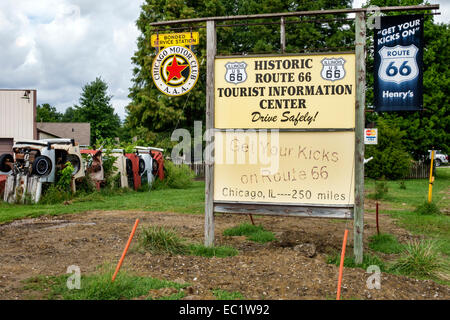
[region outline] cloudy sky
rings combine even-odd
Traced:
[[[125,117],[125,107],[129,102],[128,89],[131,85],[132,71],[131,56],[135,53],[138,33],[135,23],[139,15],[140,7],[144,0],[0,0],[0,88],[38,89],[38,104],[49,103],[62,112],[68,107],[78,103],[82,86],[100,76],[108,83],[113,106],[121,118]],[[431,0],[430,3],[440,3],[442,15],[437,17],[437,21],[449,23],[450,0]],[[354,7],[360,7],[366,0],[354,0]]]

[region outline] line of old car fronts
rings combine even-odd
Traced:
[[[56,182],[56,172],[64,168],[67,160],[74,166],[73,176],[75,180],[85,175],[85,170],[81,155],[79,146],[75,144],[74,139],[43,139],[41,140],[18,140],[14,142],[13,149],[14,156],[7,154],[0,155],[0,173],[5,174],[20,174],[30,176],[39,176],[41,182],[47,182],[52,183]]]
[[[141,147],[137,146],[133,153],[125,153],[123,149],[114,149],[110,151],[110,154],[116,158],[114,165],[117,169],[117,172],[120,173],[120,186],[132,188],[136,190],[140,188],[144,184],[148,184],[150,189],[157,175],[161,180],[165,177],[158,172],[163,172],[163,157],[162,155],[163,149],[148,147]]]
[[[62,169],[67,161],[71,162],[74,168],[73,176],[75,180],[88,174],[99,190],[101,184],[104,180],[103,157],[103,150],[80,149],[75,143],[73,139],[44,139],[40,140],[22,140],[16,141],[13,147],[14,155],[6,154],[0,155],[0,174],[18,174],[39,176],[41,182],[45,182],[52,183],[56,182],[56,171]],[[115,149],[110,151],[111,155],[117,158],[114,165],[120,175],[120,186],[132,188],[136,190],[146,181],[150,188],[156,175],[162,180],[164,178],[162,149],[150,147],[136,147],[135,153],[125,153],[123,149]]]

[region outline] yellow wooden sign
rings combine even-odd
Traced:
[[[188,46],[195,45],[199,44],[199,32],[185,32],[181,33],[159,34],[151,34],[151,47],[159,47],[180,46]]]
[[[355,128],[355,55],[351,53],[334,53],[330,54],[279,56],[249,57],[221,57],[215,59],[215,128],[289,128],[293,129],[348,128]]]
[[[310,205],[337,205],[348,206],[354,204],[354,135],[354,131],[334,132],[289,132],[267,133],[254,130],[241,131],[232,132],[218,131],[215,135],[214,201],[233,201],[258,203],[295,204]]]

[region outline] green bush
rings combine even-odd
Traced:
[[[434,202],[428,203],[430,202],[426,201],[420,205],[415,209],[415,213],[422,215],[438,215],[442,213]]]
[[[180,189],[184,189],[188,188],[192,186],[195,175],[193,171],[185,164],[180,165],[176,165],[169,161],[164,161],[165,173],[165,177],[163,181],[162,181],[157,177],[152,186],[152,188],[157,190],[167,188]]]
[[[71,192],[71,189],[72,175],[74,171],[74,167],[73,166],[70,162],[66,162],[64,168],[58,172],[57,177],[57,181],[56,185],[59,190],[67,192]]]
[[[44,184],[42,191],[42,195],[39,203],[44,204],[54,204],[61,203],[65,201],[71,200],[74,196],[71,189],[72,176],[74,168],[70,162],[66,162],[65,167],[57,173],[57,182],[54,184]]]
[[[398,126],[394,122],[379,118],[377,123],[378,131],[378,144],[366,146],[365,158],[374,157],[371,161],[365,164],[365,172],[369,178],[379,179],[384,176],[388,179],[394,180],[403,178],[404,176],[408,174],[411,162],[411,158],[409,154],[405,149],[404,144],[402,140],[405,135],[405,132],[400,130]]]
[[[39,202],[41,204],[56,204],[64,202],[72,199],[72,195],[70,192],[64,191],[63,191],[54,184],[45,184],[43,187],[42,194],[41,198]]]

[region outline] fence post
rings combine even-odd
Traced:
[[[365,100],[366,71],[365,64],[366,27],[365,20],[365,12],[357,12],[355,19],[355,44],[356,66],[356,95],[355,118],[355,194],[354,217],[354,249],[355,263],[360,264],[363,260],[363,239],[364,217],[364,150]]]
[[[212,139],[214,134],[213,132],[214,128],[214,63],[216,52],[216,30],[215,21],[206,21],[207,61],[206,99],[206,137],[207,143],[213,143]],[[205,246],[209,247],[214,245],[214,214],[213,210],[214,174],[214,166],[211,158],[213,154],[209,153],[206,153],[205,158]]]

